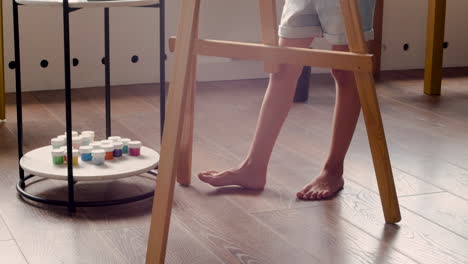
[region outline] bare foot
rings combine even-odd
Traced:
[[[240,186],[249,189],[259,190],[263,190],[265,186],[266,182],[266,170],[258,170],[246,167],[243,167],[239,169],[234,169],[226,171],[221,172],[213,171],[214,170],[202,172],[198,175],[200,180],[213,186],[217,187],[233,185]]]
[[[324,169],[319,176],[306,185],[302,190],[297,193],[297,198],[303,200],[319,200],[328,199],[334,196],[343,188],[344,184],[344,180],[342,174],[342,170],[337,172],[328,171]]]

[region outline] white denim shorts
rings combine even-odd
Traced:
[[[284,6],[281,21],[279,28],[279,36],[283,38],[297,38],[324,37],[331,45],[346,45],[347,41],[344,23],[340,4],[340,0],[286,0]],[[373,40],[373,20],[375,0],[358,0],[365,40]]]

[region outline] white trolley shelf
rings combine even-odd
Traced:
[[[63,21],[63,35],[65,91],[64,95],[66,128],[69,134],[72,130],[71,60],[70,47],[70,13],[85,8],[99,7],[104,9],[104,58],[103,63],[105,67],[105,101],[106,133],[106,137],[112,136],[111,127],[111,95],[110,82],[111,78],[110,63],[112,57],[110,51],[110,20],[112,16],[109,9],[115,7],[141,7],[159,9],[160,81],[160,123],[162,132],[164,126],[165,104],[165,62],[166,58],[165,49],[165,0],[13,0],[13,28],[14,38],[17,116],[19,167],[19,180],[17,186],[17,190],[22,197],[36,202],[59,206],[66,206],[71,213],[78,207],[103,206],[113,205],[134,202],[155,196],[153,191],[134,196],[119,199],[96,201],[75,201],[74,192],[74,186],[77,182],[84,181],[90,182],[97,181],[113,180],[126,177],[136,176],[143,173],[148,173],[157,177],[156,168],[159,162],[159,153],[147,147],[141,147],[141,156],[137,157],[126,156],[112,161],[106,161],[104,165],[98,165],[80,161],[78,166],[65,165],[59,166],[53,165],[51,158],[51,146],[44,147],[33,150],[23,155],[23,123],[21,74],[19,14],[18,9],[24,5],[60,8],[63,10],[63,16],[57,18]],[[36,177],[67,181],[68,196],[62,200],[54,200],[37,196],[26,191],[28,185],[27,180]],[[58,48],[62,45],[57,43]]]
[[[106,161],[103,165],[96,165],[91,162],[82,161],[79,157],[79,165],[73,167],[73,175],[75,181],[96,181],[111,180],[134,176],[150,171],[158,165],[159,159],[159,154],[155,151],[146,147],[141,147],[141,156],[135,157],[125,155],[121,157]],[[34,175],[46,178],[60,180],[68,180],[67,165],[54,165],[51,160],[51,146],[41,147],[25,154],[20,161],[20,165],[25,172]]]

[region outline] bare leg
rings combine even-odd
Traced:
[[[292,105],[296,84],[301,72],[303,66],[293,65],[281,65],[279,73],[270,74],[270,79],[267,91],[265,95],[261,109],[253,142],[246,158],[237,168],[222,172],[210,171],[203,172],[198,175],[201,180],[214,186],[236,185],[251,189],[263,189],[266,183],[266,177],[267,169],[270,158],[276,139]],[[309,47],[312,42],[313,38],[299,39],[288,39],[280,38],[280,46],[295,47]]]
[[[297,193],[297,198],[305,200],[315,200],[326,199],[331,197],[341,190],[344,184],[343,175],[343,168],[344,160],[355,130],[361,107],[358,93],[353,72],[347,71],[331,70],[336,83],[336,100],[333,123],[332,140],[330,150],[327,159],[320,175],[304,187],[301,191]],[[333,49],[339,51],[348,51],[347,46],[334,46]]]

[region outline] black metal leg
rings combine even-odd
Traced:
[[[160,119],[161,139],[162,137],[164,128],[165,116],[166,99],[165,78],[165,63],[166,59],[165,46],[165,0],[160,0],[159,11],[160,9]]]
[[[105,49],[105,95],[106,117],[106,138],[110,137],[112,132],[111,131],[111,103],[110,98],[111,94],[110,87],[110,44],[109,21],[109,8],[104,8],[104,19]]]
[[[67,153],[68,185],[68,210],[73,213],[76,210],[74,196],[73,164],[72,147],[72,120],[71,97],[71,76],[70,53],[70,46],[69,23],[69,9],[68,0],[64,0],[63,5],[63,16],[64,38],[64,59],[65,81],[65,95],[66,117],[67,148]]]
[[[108,206],[133,202],[149,198],[154,196],[154,191],[149,192],[135,196],[115,200],[97,201],[75,201],[74,192],[74,184],[78,183],[74,180],[73,171],[72,134],[71,79],[71,63],[69,14],[79,9],[69,7],[69,0],[63,0],[64,48],[65,97],[67,146],[67,160],[69,161],[67,165],[68,178],[68,200],[52,200],[33,195],[26,192],[26,181],[34,177],[35,175],[25,176],[23,169],[19,166],[19,174],[20,180],[16,186],[17,190],[21,196],[36,202],[53,205],[62,206],[67,206],[70,212],[75,212],[77,207]],[[13,4],[15,63],[17,118],[18,148],[18,158],[21,159],[23,155],[23,131],[22,108],[21,78],[20,55],[19,25],[18,18],[18,4],[13,0]],[[165,0],[160,0],[160,4],[153,5],[148,7],[160,7],[160,70],[161,94],[160,98],[161,102],[161,137],[164,129],[165,109],[165,63],[166,59],[165,48],[165,12],[164,8]],[[105,7],[105,61],[106,103],[106,132],[107,136],[111,136],[110,73],[110,59],[109,18],[109,9]],[[152,170],[147,173],[157,177],[157,172]]]
[[[18,5],[15,0],[13,0],[13,9],[14,43],[15,69],[16,87],[16,94],[17,116],[17,130],[18,152],[18,163],[23,155],[23,129],[22,106],[22,98],[21,75],[20,50],[19,29]],[[24,170],[19,165],[19,172],[20,184],[24,189],[25,185],[25,181]]]
[[[309,94],[309,84],[311,71],[311,67],[307,66],[305,66],[297,82],[296,90],[295,91],[294,102],[305,102],[308,100]]]
[[[150,191],[140,194],[136,195],[118,199],[108,200],[84,201],[74,201],[73,203],[75,207],[90,207],[109,206],[129,203],[139,201],[150,198],[154,196],[154,191]],[[21,187],[19,182],[16,187],[19,194],[23,197],[32,201],[45,204],[59,206],[65,206],[69,207],[69,201],[63,200],[57,200],[45,198],[32,194],[28,193],[25,189]],[[27,175],[24,180],[26,182],[31,179],[35,177],[35,175]],[[149,171],[148,174],[155,176],[157,176],[157,171]],[[35,182],[29,183],[34,184]]]

